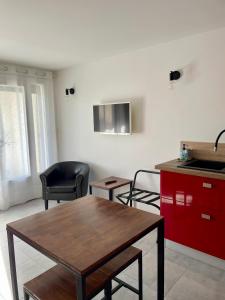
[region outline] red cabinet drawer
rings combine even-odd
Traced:
[[[197,249],[211,255],[216,256],[222,259],[225,259],[225,240],[224,236],[225,224],[225,219],[220,215],[213,215],[208,214],[209,217],[205,218],[205,216],[202,216],[202,213],[199,213],[198,230],[198,234],[200,243],[198,248]]]
[[[197,177],[196,175],[196,187],[197,185],[196,191],[197,203],[196,203],[201,210],[202,208],[202,212],[215,214],[220,213],[222,207],[223,210],[222,196],[223,190],[223,188],[221,180],[211,179],[212,178]]]

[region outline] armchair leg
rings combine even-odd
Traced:
[[[45,199],[44,202],[45,200],[45,210],[48,210],[48,200]]]
[[[60,202],[60,200],[57,200],[58,205]]]

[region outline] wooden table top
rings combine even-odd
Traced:
[[[132,180],[118,177],[113,176],[109,176],[111,177],[108,177],[98,181],[93,181],[89,183],[90,186],[100,188],[106,190],[114,189],[119,187],[123,186],[132,182]],[[112,180],[116,180],[117,181],[111,184],[105,184],[105,182],[110,181]]]
[[[27,243],[55,261],[62,264],[70,270],[79,275],[87,275],[91,272],[128,247],[159,225],[163,218],[157,215],[103,199],[98,197],[91,196],[87,196],[33,215],[11,223],[7,224],[7,230],[19,237]]]

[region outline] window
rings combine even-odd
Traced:
[[[4,179],[8,180],[12,180],[16,178],[21,178],[26,177],[30,175],[29,151],[28,144],[27,125],[26,110],[24,88],[17,86],[5,86],[1,85],[0,88],[0,166],[4,172],[2,175]]]

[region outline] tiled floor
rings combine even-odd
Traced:
[[[166,248],[165,276],[166,275],[165,288],[166,300],[225,300],[225,271],[221,270],[200,262],[177,252]],[[10,290],[9,265],[5,225],[9,222],[43,210],[43,200],[33,200],[23,205],[15,206],[5,212],[0,212],[0,300],[11,300],[12,298]],[[20,299],[23,299],[22,290],[22,283],[36,276],[54,265],[54,263],[20,240],[16,239],[15,245],[19,287],[20,293]],[[156,299],[156,231],[149,235],[137,243],[136,245],[142,249],[144,254],[143,262],[144,270],[144,300]],[[121,274],[122,279],[137,286],[137,266],[134,264]],[[137,295],[125,289],[122,289],[114,295],[113,299],[122,300],[127,300],[138,299]],[[54,201],[50,205],[57,205]],[[100,300],[100,295],[95,298]]]

